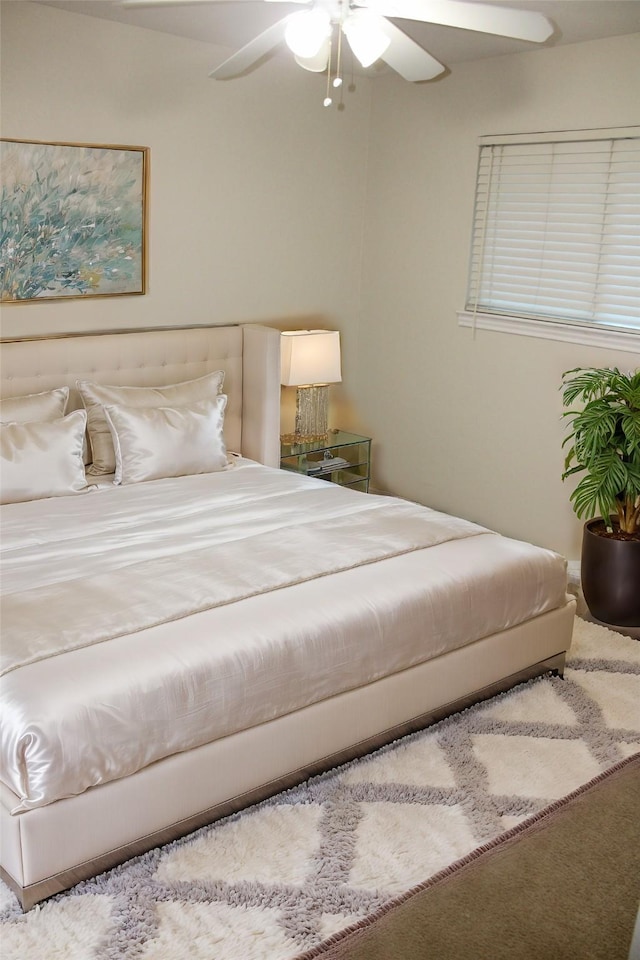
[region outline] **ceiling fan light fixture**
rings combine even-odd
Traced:
[[[328,36],[323,42],[318,52],[313,57],[301,57],[294,54],[294,59],[298,65],[309,71],[319,73],[324,72],[328,65],[331,48],[330,38]]]
[[[329,15],[325,10],[318,8],[293,13],[288,22],[285,31],[285,42],[294,55],[304,60],[310,60],[318,55],[331,33],[331,23]]]
[[[344,33],[355,56],[364,68],[369,67],[384,54],[391,42],[384,29],[384,19],[366,9],[358,9],[350,13],[343,22],[342,27]]]

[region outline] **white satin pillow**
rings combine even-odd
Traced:
[[[125,406],[131,408],[168,406],[175,407],[187,405],[194,401],[213,399],[220,393],[224,379],[224,371],[215,371],[197,379],[160,387],[124,387],[104,385],[79,379],[77,383],[88,417],[88,428],[92,454],[92,463],[87,470],[87,474],[100,475],[113,473],[115,469],[115,455],[111,432],[104,410],[107,405]]]
[[[0,425],[0,503],[10,503],[73,494],[87,489],[83,457],[83,444],[86,426],[86,411],[77,410],[62,418],[52,421],[4,423]]]
[[[65,386],[41,393],[9,398],[0,401],[0,422],[53,421],[64,416],[69,395],[69,388]]]
[[[115,453],[115,483],[129,484],[148,480],[220,471],[228,464],[223,436],[224,412],[227,400],[226,395],[218,395],[215,399],[198,401],[189,405],[174,407],[129,407],[121,405],[106,405],[104,409],[111,431]]]

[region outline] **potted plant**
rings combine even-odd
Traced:
[[[578,400],[583,406],[565,412],[571,431],[562,445],[571,444],[564,465],[563,480],[578,473],[584,474],[570,496],[576,516],[587,519],[583,534],[581,576],[585,600],[593,616],[602,622],[623,626],[640,626],[640,372],[625,374],[616,368],[576,368],[563,373],[563,405],[570,408]]]

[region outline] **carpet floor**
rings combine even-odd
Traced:
[[[374,929],[366,919],[408,908],[407,892],[429,883],[432,893],[450,885],[433,882],[438,875],[457,876],[459,861],[478,860],[477,850],[501,844],[499,839],[521,829],[524,836],[510,846],[523,845],[526,823],[593,780],[640,751],[640,643],[577,618],[565,679],[546,677],[534,680],[294,789],[81,884],[23,915],[12,893],[1,887],[2,960],[293,960],[337,948],[346,928]],[[477,959],[488,955],[483,948],[466,953]],[[588,958],[590,954],[560,954],[556,956]],[[377,960],[376,953],[355,955]]]
[[[484,959],[491,960],[629,960],[640,895],[640,756],[629,758],[536,817],[511,830],[497,840],[352,928],[306,954],[304,960],[454,960]]]

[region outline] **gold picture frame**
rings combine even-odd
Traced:
[[[146,293],[148,265],[147,261],[149,147],[25,140],[0,138],[0,167],[2,174],[3,236],[0,243],[0,300],[3,304],[138,295]]]

